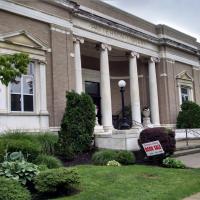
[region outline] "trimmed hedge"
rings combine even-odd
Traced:
[[[177,120],[177,125],[176,123],[177,128],[200,128],[200,107],[199,105],[195,103],[190,101],[185,101],[181,106],[181,110],[178,115]]]
[[[44,171],[40,172],[40,174],[36,177],[34,182],[35,184],[35,188],[40,194],[53,195],[58,194],[62,194],[66,193],[73,188],[78,184],[79,184],[79,176],[76,170],[71,168],[59,168],[55,169],[51,169]]]
[[[90,96],[84,93],[80,94],[78,94],[74,92],[67,92],[66,96],[67,100],[67,104],[65,112],[62,121],[61,126],[61,130],[59,133],[59,139],[57,145],[58,154],[60,155],[66,159],[72,159],[74,158],[76,154],[81,153],[90,149],[92,142],[95,123],[96,114],[95,113],[95,107],[92,100]]]
[[[34,162],[35,164],[40,165],[46,165],[47,167],[47,168],[51,169],[55,168],[59,168],[59,167],[63,166],[61,161],[57,158],[53,156],[45,155],[39,155]]]
[[[4,177],[0,177],[0,200],[31,200],[31,196],[28,190],[24,187],[18,182],[15,180],[8,179]]]
[[[120,163],[120,164],[127,165],[135,163],[135,157],[133,153],[128,151],[109,150],[108,150],[102,150],[95,152],[92,157],[92,162],[97,165],[105,165],[110,161],[114,160]]]

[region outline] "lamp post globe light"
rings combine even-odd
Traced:
[[[118,83],[118,85],[120,88],[121,97],[122,107],[122,123],[120,125],[120,129],[122,130],[129,129],[130,127],[128,123],[127,124],[127,120],[125,114],[124,98],[124,95],[126,83],[124,80],[120,80]]]

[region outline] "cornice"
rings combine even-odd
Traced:
[[[188,45],[184,42],[178,41],[174,38],[168,37],[167,35],[163,36],[155,35],[151,34],[146,31],[139,30],[133,27],[128,26],[123,23],[117,22],[113,17],[113,21],[110,16],[108,19],[106,16],[103,17],[96,14],[96,12],[92,13],[90,10],[86,9],[82,6],[73,1],[67,0],[41,0],[45,2],[69,10],[72,14],[72,15],[86,20],[94,22],[99,24],[125,33],[144,40],[159,46],[170,46],[178,49],[195,55],[200,57],[200,49],[197,47],[192,47],[189,43]],[[10,1],[0,0],[0,9],[6,10],[10,12],[16,13],[27,16],[31,18],[46,22],[51,24],[55,24],[67,28],[72,28],[73,24],[69,21],[62,19],[32,8],[26,8],[25,6],[17,4],[11,0],[12,4],[6,5]],[[156,24],[155,27],[156,29]]]

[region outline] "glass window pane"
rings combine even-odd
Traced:
[[[181,93],[184,94],[188,94],[188,88],[181,88]]]
[[[23,76],[23,94],[33,94],[33,78],[30,76]]]
[[[21,111],[21,95],[19,94],[11,94],[11,111]]]
[[[34,75],[34,63],[30,63],[28,66],[27,73],[29,75]]]
[[[99,92],[100,94],[99,89],[99,83],[95,82],[90,82],[86,81],[85,84],[85,89],[86,93],[91,94],[89,95],[94,95],[99,96]]]
[[[24,111],[33,111],[33,96],[31,95],[26,95],[22,96],[24,97]]]
[[[19,93],[20,95],[21,91],[21,78],[17,77],[15,81],[11,83],[11,93]]]

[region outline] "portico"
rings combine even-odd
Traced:
[[[74,36],[74,48],[75,52],[74,56],[76,75],[76,92],[80,93],[81,91],[85,91],[85,85],[84,81],[90,81],[90,78],[86,77],[85,71],[90,71],[90,76],[95,77],[95,74],[99,74],[97,80],[93,80],[90,82],[99,82],[100,86],[101,119],[102,131],[100,132],[106,134],[117,133],[113,126],[113,115],[120,111],[120,100],[119,91],[117,87],[117,83],[120,79],[124,79],[128,84],[126,91],[126,105],[130,106],[132,122],[131,132],[136,134],[139,133],[142,127],[142,123],[141,112],[143,107],[150,106],[151,110],[151,118],[153,125],[158,126],[160,125],[159,112],[156,67],[156,63],[160,62],[158,58],[147,55],[141,54],[135,51],[131,51],[127,49],[123,49],[114,45],[111,45],[97,41],[90,40],[86,38],[80,38],[80,36]],[[145,90],[149,94],[143,95],[143,94]],[[146,79],[140,81],[139,79]],[[142,104],[140,99],[140,98],[142,98]],[[78,45],[76,44],[78,39]],[[140,74],[137,74],[139,70]]]

